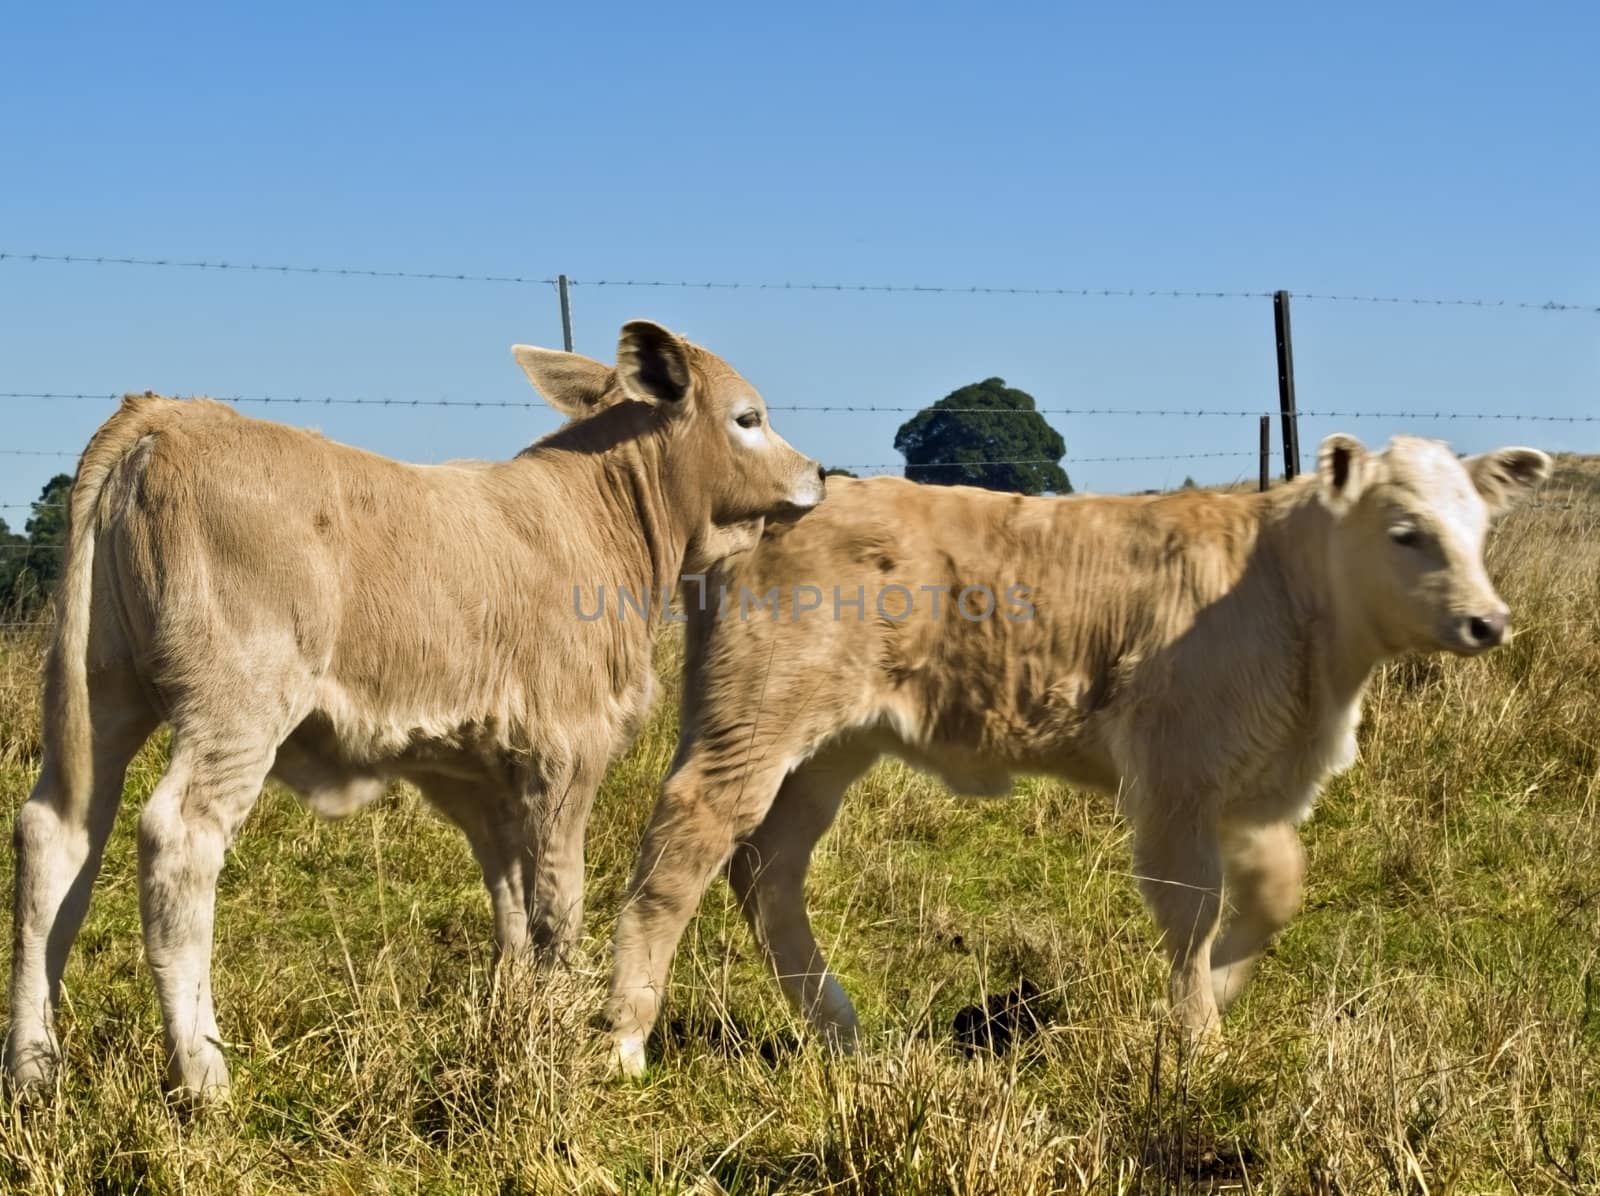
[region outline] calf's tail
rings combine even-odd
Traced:
[[[93,746],[88,681],[88,659],[96,545],[103,515],[101,504],[106,481],[149,429],[151,406],[165,401],[151,395],[127,396],[118,410],[94,433],[79,462],[69,499],[64,568],[55,595],[56,625],[45,671],[43,731],[46,756],[54,764],[69,806],[86,807],[93,784]]]

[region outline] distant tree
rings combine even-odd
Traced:
[[[15,599],[16,578],[26,564],[25,550],[27,546],[26,538],[13,532],[4,519],[0,517],[0,620],[4,620],[8,612],[15,610],[18,605]]]
[[[855,473],[848,469],[840,467],[829,467],[824,469],[824,476],[840,476],[852,478],[859,477]]]
[[[996,377],[954,391],[900,426],[893,446],[906,457],[905,477],[915,481],[949,485],[964,484],[1034,495],[1044,493],[1068,494],[1073,490],[1067,475],[1058,463],[1067,449],[1061,435],[1037,412],[1033,397]]]
[[[0,610],[21,613],[31,613],[44,605],[63,569],[67,519],[66,505],[72,484],[71,475],[59,474],[46,483],[25,525],[26,537],[19,537],[0,522]]]
[[[1181,485],[1180,489],[1194,489],[1198,487],[1192,476],[1186,476]]]

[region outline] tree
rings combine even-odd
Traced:
[[[1186,475],[1181,485],[1180,489],[1198,489],[1197,484],[1191,476]]]
[[[67,522],[66,506],[73,481],[70,475],[58,474],[46,483],[25,526],[26,538],[18,536],[0,521],[0,610],[17,613],[29,613],[41,607],[48,598],[65,566],[64,553]]]
[[[829,467],[824,469],[824,477],[839,476],[854,478],[859,476],[847,468],[838,467]]]
[[[4,519],[0,517],[0,622],[17,606],[14,597],[16,578],[26,564],[25,550],[27,545],[27,539],[13,532]]]
[[[905,477],[914,481],[949,485],[965,484],[1026,494],[1071,493],[1070,479],[1058,463],[1067,451],[1062,436],[1037,412],[1033,398],[996,377],[958,389],[919,413],[899,428],[893,447],[906,457]]]

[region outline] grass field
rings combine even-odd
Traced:
[[[1374,678],[1357,766],[1331,785],[1304,833],[1310,856],[1308,900],[1227,1022],[1225,1054],[1188,1059],[1162,1026],[1163,964],[1130,877],[1126,835],[1105,800],[1047,781],[1024,781],[1011,801],[961,801],[900,764],[883,764],[853,790],[820,853],[810,893],[819,931],[861,1012],[869,1044],[857,1057],[834,1060],[799,1036],[719,881],[680,952],[657,1058],[641,1083],[611,1078],[590,1019],[600,1000],[611,917],[676,733],[671,700],[608,778],[591,825],[586,963],[573,978],[519,978],[488,995],[489,904],[465,842],[402,787],[347,823],[320,823],[285,793],[268,791],[235,847],[220,886],[215,977],[234,1076],[232,1106],[188,1119],[159,1098],[162,1036],[138,935],[133,823],[163,764],[159,740],[138,759],[90,915],[68,971],[62,1021],[67,1063],[53,1105],[0,1111],[0,1187],[39,1192],[985,1192],[1238,1190],[1296,1192],[1597,1191],[1600,1179],[1600,464],[1564,458],[1536,508],[1508,517],[1491,542],[1491,573],[1516,613],[1515,643],[1482,659],[1402,661]],[[8,824],[38,769],[37,642],[0,642],[0,804]],[[1025,980],[1039,991],[1005,1049],[969,1048],[952,1027]]]

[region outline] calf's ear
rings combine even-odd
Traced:
[[[622,326],[618,348],[617,375],[623,389],[631,399],[653,403],[679,404],[689,397],[694,382],[689,362],[689,347],[681,338],[660,325],[644,320],[633,320]]]
[[[1318,448],[1317,474],[1320,493],[1323,503],[1336,514],[1342,513],[1357,501],[1365,485],[1370,466],[1369,454],[1363,445],[1351,435],[1335,433],[1325,438]]]
[[[1493,515],[1501,515],[1551,474],[1552,459],[1543,451],[1522,447],[1508,447],[1466,458],[1463,463],[1476,488]]]
[[[616,389],[614,371],[602,363],[578,354],[520,344],[512,346],[512,354],[534,386],[550,406],[570,418],[579,419],[593,414],[621,398],[621,392]]]

